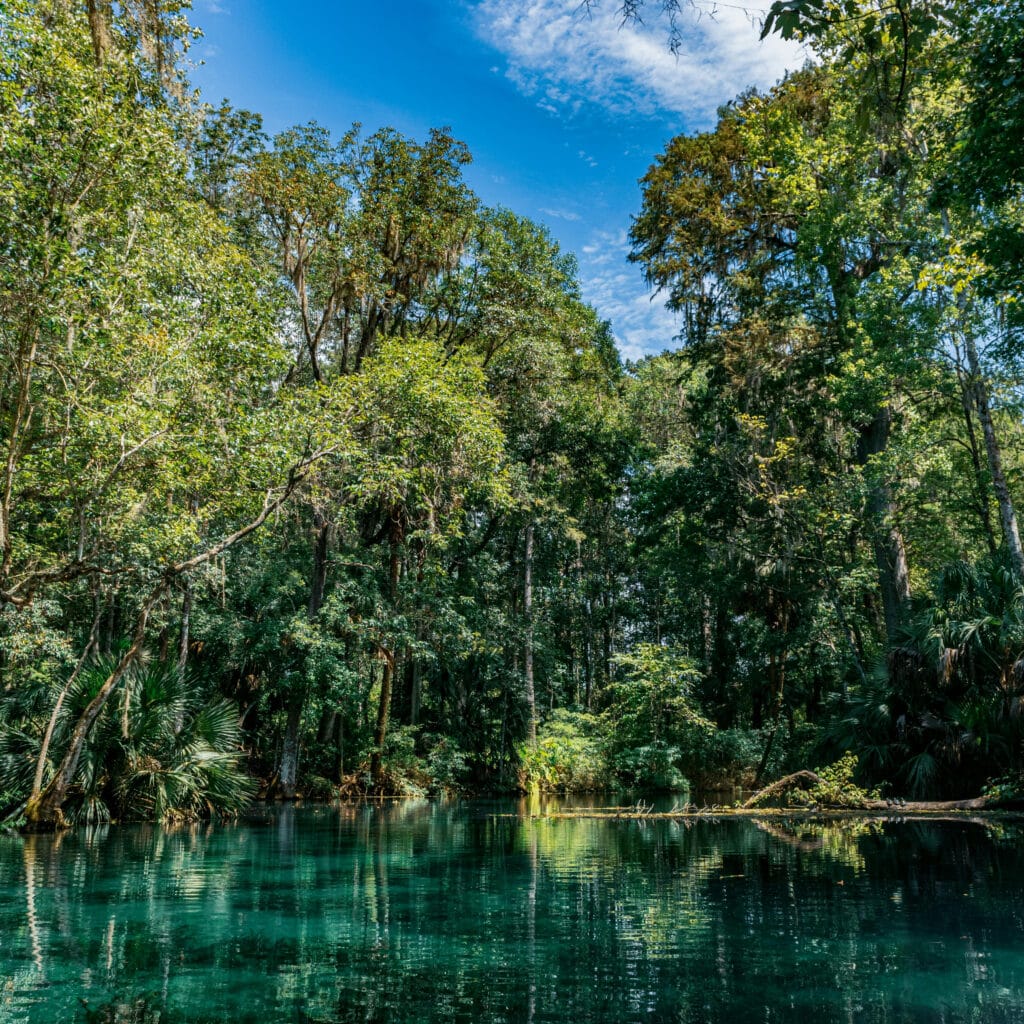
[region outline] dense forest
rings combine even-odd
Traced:
[[[0,24],[0,815],[30,825],[234,813],[252,798],[379,794],[749,784],[845,758],[859,783],[895,796],[940,797],[1014,791],[1024,767],[1024,556],[1013,498],[1022,494],[1024,309],[1024,4],[925,0],[779,0],[764,27],[806,41],[809,63],[765,93],[747,92],[725,106],[712,130],[667,140],[639,188],[631,257],[681,320],[663,355],[623,366],[609,325],[582,301],[574,263],[543,226],[480,201],[463,179],[470,152],[444,127],[418,142],[388,128],[339,134],[309,123],[267,138],[257,113],[205,102],[187,82],[188,48],[197,35],[177,0],[3,0]]]

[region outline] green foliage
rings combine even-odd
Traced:
[[[847,807],[856,808],[865,806],[866,801],[879,799],[878,791],[869,791],[858,786],[854,780],[858,769],[858,760],[854,754],[846,754],[836,762],[817,770],[820,781],[805,791],[794,791],[791,798],[799,803],[832,807]]]
[[[386,767],[383,779],[384,792],[397,796],[424,796],[433,782],[426,772],[424,761],[416,753],[416,729],[410,727],[394,728],[388,733],[382,759]],[[376,780],[368,773],[364,773],[363,778],[369,792],[381,792],[381,780]]]
[[[236,706],[222,700],[200,705],[195,694],[186,691],[177,694],[170,688],[161,693],[150,691],[139,695],[142,706],[130,726],[129,736],[118,744],[118,756],[123,759],[123,766],[107,763],[108,784],[113,786],[118,817],[166,820],[191,820],[212,815],[232,815],[245,808],[256,789],[245,768]],[[180,731],[170,719],[171,710],[183,719]],[[141,678],[149,683],[154,676],[148,672]]]
[[[616,660],[620,670],[619,677],[609,689],[609,700],[606,717],[615,724],[617,734],[624,738],[673,739],[691,728],[697,731],[711,729],[711,723],[700,714],[691,698],[701,674],[695,662],[678,648],[646,643],[637,645],[631,652],[619,655]]]
[[[765,93],[744,92],[710,130],[670,140],[643,179],[632,256],[681,317],[681,348],[624,368],[610,326],[582,301],[575,263],[542,225],[480,203],[463,176],[471,155],[446,129],[415,141],[388,127],[368,134],[300,124],[267,140],[257,114],[199,103],[176,66],[193,33],[173,2],[140,21],[136,5],[7,5],[0,47],[0,430],[6,454],[0,467],[0,803],[18,803],[32,787],[43,735],[59,707],[43,782],[75,768],[64,803],[82,819],[232,812],[251,791],[242,767],[268,782],[327,797],[343,784],[390,793],[511,788],[522,778],[558,790],[763,780],[806,765],[819,738],[830,759],[854,752],[862,779],[913,794],[946,794],[1019,774],[1024,605],[1011,543],[1020,475],[1020,313],[1019,5],[779,0],[764,29],[805,40],[815,60]],[[118,682],[107,660],[121,649],[137,660]],[[71,739],[76,721],[86,728],[80,758]],[[184,666],[215,682],[196,689]]]
[[[995,803],[1016,803],[1020,801],[1024,790],[1019,776],[1003,776],[989,781],[982,790],[982,795],[987,797]]]
[[[430,779],[430,788],[432,792],[447,793],[459,793],[469,790],[472,769],[468,754],[457,746],[453,740],[447,737],[434,737],[429,746],[425,761],[425,771]]]
[[[761,760],[768,737],[764,731],[737,728],[694,731],[679,753],[679,763],[686,776],[701,787],[733,786],[739,784],[749,784],[753,779]],[[771,777],[777,774],[784,755],[785,747],[782,741],[774,747],[774,755],[766,768],[765,777]]]
[[[546,720],[538,731],[538,741],[535,749],[525,745],[519,751],[524,783],[527,788],[537,786],[542,790],[565,793],[598,791],[607,788],[610,778],[606,756],[607,740],[600,717],[582,712],[559,708]]]
[[[80,759],[66,811],[73,822],[94,824],[115,819],[191,820],[216,815],[231,815],[245,808],[256,790],[245,768],[237,708],[226,700],[204,698],[199,683],[168,664],[155,663],[136,667],[125,677],[119,696],[107,704]],[[23,801],[29,793],[40,745],[32,717],[32,706],[12,696],[4,701],[3,724],[0,728],[0,786]],[[49,757],[59,759],[78,716],[99,690],[116,663],[108,658],[87,666],[72,686],[57,722]]]
[[[677,747],[669,746],[661,740],[646,745],[621,748],[612,756],[611,765],[616,776],[626,788],[647,791],[683,792],[689,788],[689,780],[683,775],[678,766],[682,758],[682,751]]]
[[[1020,667],[1024,653],[1024,589],[1001,557],[990,557],[975,563],[957,562],[945,567],[935,582],[935,605],[923,608],[902,634],[889,671],[879,673],[855,692],[827,734],[832,746],[855,751],[867,776],[877,782],[888,780],[897,790],[918,797],[976,795],[989,778],[1020,773],[1021,727],[1019,710],[1022,698]]]
[[[684,749],[699,743],[700,738],[714,732],[714,724],[701,715],[693,698],[693,691],[702,676],[696,663],[679,649],[655,644],[638,644],[631,653],[617,656],[618,676],[608,687],[604,717],[609,736],[611,766],[628,786],[667,789],[686,788],[686,780],[680,769]]]

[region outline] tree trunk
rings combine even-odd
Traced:
[[[414,672],[415,660],[410,655],[409,650],[405,649],[400,656],[396,656],[396,661],[401,665],[401,670],[393,685],[390,719],[404,725],[412,725],[412,712],[414,681]]]
[[[344,724],[343,716],[339,714],[336,721],[336,764],[337,780],[339,784],[344,781],[345,753]]]
[[[612,680],[613,667],[612,658],[612,623],[613,615],[610,596],[608,590],[603,588],[601,593],[602,615],[602,659],[603,665],[602,672],[604,681],[606,685]],[[606,576],[605,584],[610,585]]]
[[[179,679],[184,680],[187,667],[190,641],[190,625],[192,606],[192,590],[190,578],[185,577],[182,582],[183,591],[181,613],[181,620],[178,649],[176,662]],[[179,711],[175,717],[174,730],[175,734],[180,733],[185,724],[183,714]]]
[[[103,63],[111,44],[111,25],[112,17],[110,0],[88,0],[87,5],[88,20],[95,60],[98,66]]]
[[[394,650],[382,647],[379,652],[384,660],[384,666],[375,733],[374,749],[371,758],[371,779],[376,789],[381,781],[383,750],[387,734],[395,671],[396,655]],[[401,567],[400,546],[404,538],[402,510],[396,507],[391,513],[388,573],[389,594],[393,612],[397,613],[398,607]]]
[[[422,667],[419,660],[412,661],[412,680],[410,700],[410,724],[414,726],[418,725],[420,713],[422,696]]]
[[[374,748],[371,758],[371,777],[375,788],[379,788],[382,776],[383,763],[382,758],[384,745],[386,740],[394,675],[395,661],[393,652],[384,648],[380,651],[384,664],[375,733]]]
[[[771,728],[754,778],[754,787],[759,787],[767,768],[781,721],[785,688],[785,677],[788,654],[788,629],[789,613],[788,602],[783,598],[781,611],[777,611],[777,601],[774,591],[769,593],[767,616],[767,623],[773,635],[780,633],[782,638],[782,646],[781,651],[772,648],[769,655],[769,683],[771,695],[770,714]]]
[[[531,748],[535,749],[537,745],[537,715],[534,680],[534,653],[533,649],[534,635],[533,608],[533,561],[535,525],[532,521],[526,525],[525,534],[523,600],[523,611],[525,623],[524,656],[524,672],[525,694],[528,712],[528,741]]]
[[[183,593],[181,611],[181,620],[177,658],[177,666],[179,674],[183,676],[187,667],[190,641],[190,624],[193,598],[191,582],[187,577],[183,580],[182,587]]]
[[[742,810],[755,807],[763,800],[794,788],[809,789],[814,786],[821,784],[822,780],[817,773],[807,770],[802,770],[781,778],[763,789],[759,790],[741,805]]]
[[[337,712],[326,709],[322,712],[317,731],[317,744],[326,744],[334,738],[337,716]]]
[[[37,797],[29,801],[25,809],[26,831],[37,832],[54,831],[66,826],[62,809],[88,737],[107,700],[136,659],[141,649],[149,616],[157,601],[162,597],[167,585],[165,580],[154,590],[143,605],[139,615],[131,644],[80,717],[72,732],[68,747],[59,767],[47,786]]]
[[[297,795],[297,774],[299,754],[299,738],[304,700],[304,695],[301,685],[295,689],[289,701],[277,786],[278,794],[284,800],[294,800]]]
[[[872,479],[871,459],[886,452],[891,432],[892,410],[888,405],[879,410],[869,424],[861,428],[858,444],[858,463],[866,469],[868,490],[867,511],[880,587],[887,637],[891,644],[906,619],[911,597],[908,565],[904,540],[897,521],[897,508],[889,484],[883,479]]]
[[[591,711],[595,684],[593,605],[592,598],[588,595],[584,600],[583,668],[585,692],[585,705],[587,710]]]
[[[297,776],[300,747],[300,731],[305,699],[305,682],[299,682],[289,697],[287,717],[277,784],[278,795],[285,800],[295,799],[297,792]],[[314,514],[315,533],[313,547],[313,560],[307,611],[307,615],[311,623],[315,621],[322,606],[326,587],[330,533],[330,525],[319,511]]]
[[[838,623],[847,641],[852,659],[862,685],[868,682],[862,658],[862,653],[857,642],[856,634],[849,624],[843,609],[837,584],[830,571],[826,575],[828,596],[835,612]],[[848,689],[844,673],[841,685],[841,694],[844,704],[848,696]]]
[[[582,656],[583,662],[582,667],[584,683],[584,704],[587,711],[592,710],[593,692],[592,639],[592,628],[590,620],[589,600],[588,602],[584,630]]]
[[[314,516],[314,527],[316,531],[314,542],[313,563],[310,592],[307,609],[308,617],[311,622],[316,620],[324,600],[328,569],[328,560],[331,526],[321,513],[317,512]]]
[[[1024,578],[1024,558],[1015,511],[1010,495],[1003,468],[1001,449],[992,419],[987,388],[983,376],[976,342],[969,326],[964,324],[963,335],[968,364],[970,389],[982,428],[985,444],[989,471],[999,511],[1001,531],[1015,572],[1019,578]],[[966,312],[967,304],[966,294],[960,293],[957,297],[957,306],[962,316]],[[942,217],[945,234],[950,235],[950,218],[947,210],[943,209]],[[975,446],[969,411],[965,408],[973,452]]]
[[[1015,511],[1004,474],[1001,450],[992,418],[987,391],[981,372],[980,361],[974,338],[969,332],[965,332],[965,344],[975,403],[982,427],[991,479],[997,502],[1003,538],[1009,552],[1013,567],[1018,577],[1024,579],[1024,558]]]
[[[46,763],[54,730],[67,695],[79,675],[96,643],[100,624],[101,606],[97,605],[97,609],[87,642],[73,672],[58,696],[44,735],[38,758],[29,802],[36,800],[41,795]]]
[[[759,788],[766,771],[772,751],[774,747],[774,743],[780,723],[777,717],[773,722],[756,771],[753,785],[755,789]]]
[[[960,385],[961,401],[974,474],[974,480],[977,496],[979,517],[982,524],[990,554],[995,554],[998,548],[991,520],[987,487],[980,455],[973,419],[974,394],[969,381],[964,379],[961,368],[957,365],[957,373]]]

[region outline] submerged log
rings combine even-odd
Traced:
[[[532,814],[527,817],[536,820],[598,820],[628,822],[667,821],[688,824],[700,821],[715,823],[729,818],[745,819],[759,823],[776,820],[786,822],[804,821],[827,822],[866,820],[889,822],[901,822],[916,818],[932,821],[984,824],[998,820],[1011,820],[1019,822],[1024,818],[1024,812],[995,805],[975,810],[946,807],[944,802],[919,802],[902,806],[877,801],[873,807],[762,807],[754,808],[732,807],[697,807],[665,812],[639,813],[628,807],[616,811],[596,810],[564,811]],[[522,815],[510,812],[494,814],[495,818],[521,820]]]

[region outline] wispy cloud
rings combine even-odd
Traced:
[[[595,307],[603,318],[610,320],[619,349],[625,358],[636,361],[646,355],[677,347],[676,336],[680,330],[679,319],[665,308],[661,297],[652,296],[645,286],[639,268],[627,262],[629,246],[625,230],[619,232],[597,231],[582,249],[579,257],[581,282],[584,298]]]
[[[649,24],[622,23],[618,0],[597,0],[588,11],[574,0],[480,0],[475,9],[477,32],[508,58],[507,77],[525,94],[536,98],[545,109],[575,111],[582,102],[593,101],[615,114],[670,112],[684,115],[690,127],[709,121],[717,107],[750,85],[767,86],[804,61],[797,47],[774,36],[759,44],[756,23],[760,8],[721,7],[713,14],[694,9],[681,13],[682,40],[677,56],[668,51],[667,28],[657,14],[659,3],[649,0]]]
[[[505,57],[504,73],[510,82],[540,108],[558,117],[569,117],[594,104],[613,118],[651,117],[680,119],[689,131],[710,127],[718,107],[751,86],[769,87],[788,70],[804,64],[802,49],[775,36],[759,43],[759,19],[765,12],[756,5],[744,11],[739,0],[708,13],[715,0],[699,0],[693,8],[684,6],[679,16],[680,43],[677,54],[669,52],[669,27],[661,13],[661,0],[646,0],[647,24],[621,23],[621,0],[593,0],[588,11],[576,0],[471,0],[477,34]],[[645,286],[639,268],[627,262],[629,247],[626,230],[608,229],[606,220],[578,254],[583,295],[611,324],[622,354],[630,360],[676,347],[681,324]],[[598,166],[594,155],[574,144],[569,151],[590,168]],[[552,218],[564,217],[564,211],[550,208],[540,211]],[[579,218],[584,225],[590,220],[584,209]],[[768,0],[753,0],[767,8]]]
[[[580,214],[570,210],[560,209],[545,207],[541,207],[538,211],[548,217],[558,219],[574,222],[581,220]]]

